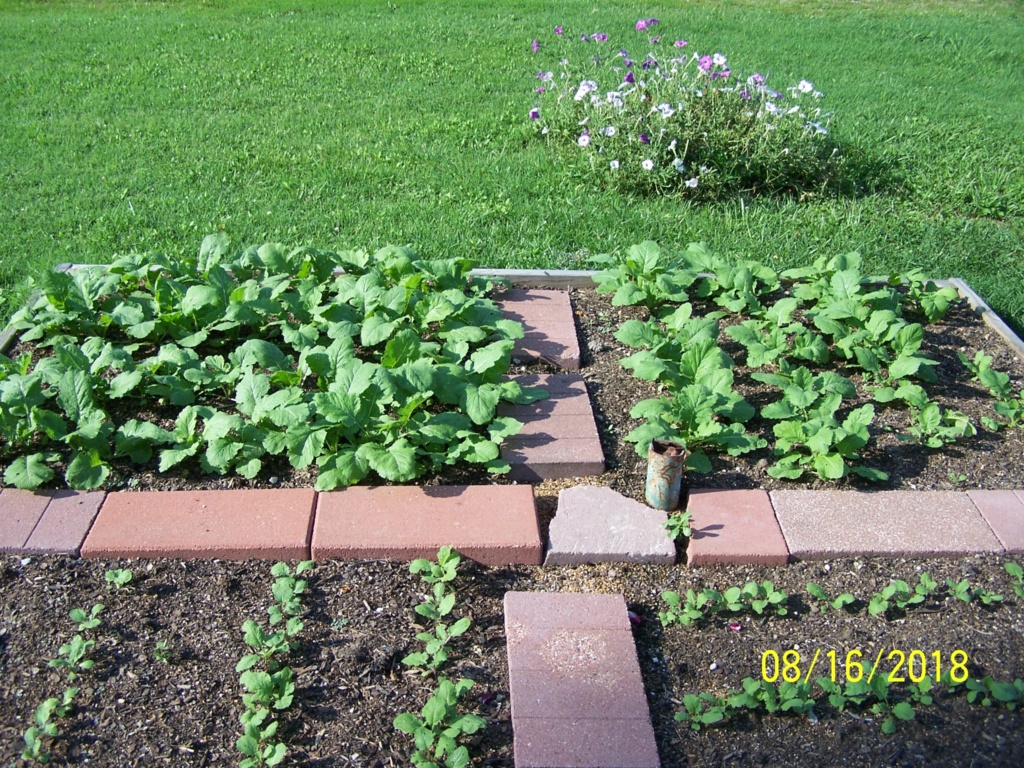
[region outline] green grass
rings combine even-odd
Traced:
[[[583,186],[529,131],[537,65],[529,40],[548,37],[557,23],[574,32],[606,31],[615,46],[637,41],[635,3],[566,1],[556,13],[540,0],[292,2],[0,2],[0,315],[24,295],[24,279],[62,261],[99,262],[133,251],[192,252],[206,233],[223,227],[238,245],[270,240],[332,248],[411,244],[424,254],[470,256],[489,266],[579,268],[586,256],[651,238],[670,248],[703,239],[718,251],[762,259],[779,267],[805,263],[815,256],[859,249],[870,272],[918,266],[937,276],[962,275],[1005,317],[1024,327],[1024,124],[1019,86],[1024,80],[1024,14],[1013,1],[791,2],[719,0],[649,8],[666,34],[679,34],[701,51],[723,51],[738,70],[769,72],[777,87],[806,77],[824,92],[838,138],[890,172],[890,183],[873,196],[803,201],[739,200],[699,208],[672,198],[631,198]]]

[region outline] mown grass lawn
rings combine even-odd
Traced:
[[[565,0],[556,12],[540,0],[367,0],[349,1],[19,2],[0,0],[0,313],[6,315],[24,295],[25,279],[62,261],[105,262],[115,253],[151,250],[193,252],[206,233],[223,227],[238,245],[270,240],[335,248],[411,244],[427,256],[472,256],[488,266],[579,268],[585,257],[651,238],[669,248],[704,239],[716,250],[788,266],[858,248],[869,272],[920,266],[936,276],[962,275],[1018,327],[1024,327],[1024,105],[1019,93],[1024,77],[1024,14],[1014,0],[821,2],[745,0],[652,4],[640,12],[661,18],[661,32],[685,36],[698,51],[723,51],[738,70],[768,72],[779,86],[810,78],[835,114],[834,135],[884,168],[889,180],[869,196],[803,200],[735,199],[702,208],[674,198],[632,198],[590,187],[532,135],[528,119],[538,67],[529,43],[562,25],[571,33],[606,31],[615,45],[637,40],[635,3]]]

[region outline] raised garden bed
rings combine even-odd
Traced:
[[[1011,764],[1024,759],[1019,714],[968,703],[963,695],[941,698],[889,737],[880,732],[881,719],[867,712],[839,713],[821,704],[817,726],[800,716],[743,715],[727,726],[694,733],[672,720],[687,693],[736,689],[743,678],[759,676],[765,650],[863,650],[866,656],[883,647],[947,656],[959,648],[969,654],[971,675],[1007,681],[1024,675],[1024,598],[1015,597],[1001,556],[978,556],[956,561],[859,560],[796,564],[785,569],[745,566],[689,571],[676,567],[626,565],[547,568],[466,566],[458,582],[458,614],[473,617],[472,629],[452,644],[450,674],[477,680],[471,708],[490,722],[471,745],[476,765],[512,765],[501,596],[508,590],[621,591],[642,621],[633,629],[663,765],[782,762],[791,765],[912,765]],[[14,761],[32,708],[63,687],[58,674],[45,666],[76,629],[64,616],[70,608],[106,602],[105,626],[96,629],[95,668],[57,745],[70,763],[215,765],[235,763],[240,699],[234,664],[243,652],[241,622],[264,614],[269,580],[267,564],[164,560],[108,563],[55,557],[6,559],[0,585],[10,610],[1,636],[5,694],[0,697],[0,738]],[[294,666],[297,680],[296,703],[281,720],[296,765],[408,765],[410,742],[390,727],[395,713],[418,710],[430,686],[403,668],[401,658],[414,647],[412,607],[421,600],[422,587],[403,565],[374,561],[322,562],[311,577],[312,594]],[[612,307],[605,298],[580,289],[573,294],[583,350],[583,366],[609,464],[607,473],[593,481],[642,499],[643,464],[622,437],[637,424],[623,415],[643,394],[643,386],[617,365],[628,351],[613,336],[619,321],[638,316],[636,309]],[[904,442],[881,440],[865,460],[886,468],[891,476],[884,487],[909,489],[1020,488],[1020,443],[1010,443],[1005,456],[983,433],[979,452],[957,443],[952,464],[940,454],[906,451]],[[663,589],[736,586],[767,578],[790,594],[788,617],[712,617],[699,631],[659,625]],[[941,585],[948,579],[1002,594],[1005,601],[988,608],[938,593],[923,607],[876,618],[860,612],[812,612],[806,581],[818,583],[830,596],[849,591],[865,603],[895,577],[915,584],[925,569]],[[996,353],[993,334],[967,310],[954,311],[934,335],[944,370],[954,371],[956,350],[984,348],[1019,382],[1020,364],[1009,349]],[[719,460],[700,484],[709,487],[801,487],[764,477],[765,453]],[[173,481],[215,488],[302,485],[302,479],[282,473],[275,481],[181,477]],[[546,481],[536,486],[542,519],[553,514],[558,490],[577,481]],[[104,570],[128,564],[136,574],[129,587],[109,595],[104,588]],[[968,412],[973,387],[962,373],[942,404]],[[537,373],[544,365],[528,365],[512,372]],[[842,487],[863,487],[849,478]]]

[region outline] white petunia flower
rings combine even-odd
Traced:
[[[697,188],[699,181],[699,177],[694,177],[685,181],[685,186],[689,188]]]
[[[574,100],[578,102],[583,100],[588,95],[597,89],[598,87],[597,83],[591,80],[586,80],[581,83],[574,96]]]
[[[712,58],[713,63],[718,66],[725,66],[727,59],[723,54],[719,53],[715,53]]]
[[[611,137],[615,135],[617,131],[614,126],[606,126],[602,131],[603,135],[607,137]]]
[[[813,84],[809,81],[805,80],[801,80],[797,85],[797,89],[802,93],[808,93],[813,92],[814,88]]]
[[[618,160],[612,160],[609,165],[611,170],[618,170],[620,164]]]
[[[653,169],[654,165],[653,160],[649,159],[645,159],[641,164],[643,169],[649,171]]]

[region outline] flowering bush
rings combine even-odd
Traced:
[[[696,52],[687,40],[670,38],[657,32],[658,18],[637,20],[637,40],[620,49],[602,32],[574,35],[559,26],[551,43],[535,40],[531,44],[538,57],[554,54],[555,67],[541,66],[535,87],[539,103],[528,113],[539,133],[558,149],[565,149],[613,186],[647,192],[679,191],[689,197],[711,200],[735,193],[807,193],[830,186],[838,177],[844,158],[829,136],[829,116],[819,106],[822,95],[808,79],[777,92],[768,86],[766,76],[756,72],[745,78],[732,70],[725,54]]]

